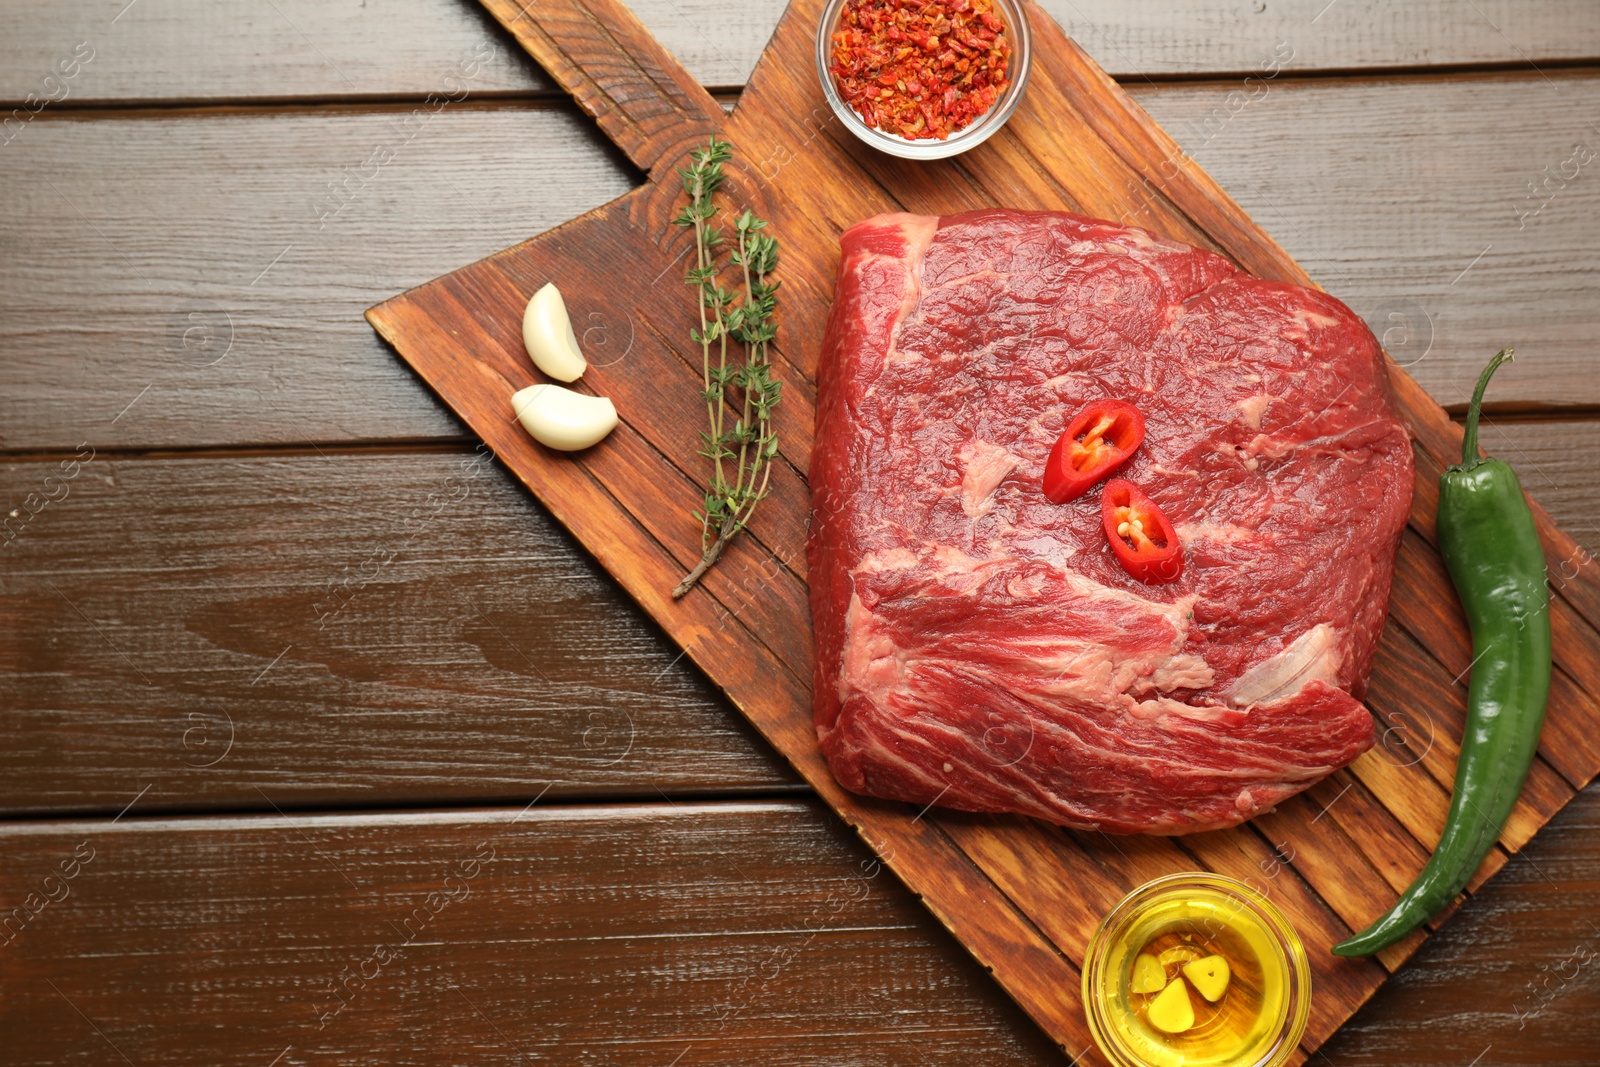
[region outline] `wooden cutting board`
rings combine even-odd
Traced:
[[[1460,430],[1402,370],[1390,366],[1400,404],[1417,440],[1417,492],[1369,694],[1383,742],[1348,768],[1244,827],[1174,839],[1074,833],[1022,817],[970,815],[857,797],[837,787],[820,754],[811,725],[812,656],[804,552],[815,369],[844,227],[878,212],[950,213],[987,205],[1063,209],[1144,226],[1166,237],[1219,251],[1256,275],[1310,285],[1308,277],[1044,12],[1029,4],[1037,51],[1025,101],[1006,127],[986,144],[950,162],[914,165],[884,157],[858,143],[834,118],[816,82],[813,41],[821,0],[794,0],[729,115],[664,50],[618,0],[482,1],[649,178],[634,192],[552,231],[382,303],[366,317],[707,674],[1068,1054],[1097,1063],[1079,999],[1079,967],[1095,924],[1126,890],[1163,873],[1204,868],[1248,880],[1287,912],[1307,944],[1315,976],[1312,1014],[1297,1063],[1323,1043],[1421,942],[1423,932],[1372,960],[1339,960],[1327,948],[1382,913],[1422,865],[1441,829],[1463,725],[1470,644],[1461,613],[1433,543],[1437,475],[1460,450]],[[691,235],[669,223],[681,200],[675,169],[714,131],[736,145],[726,201],[769,219],[782,247],[780,331],[775,362],[785,395],[775,417],[782,447],[769,497],[750,528],[692,595],[674,603],[669,591],[699,556],[699,524],[690,516],[709,472],[696,451],[703,422],[693,292],[681,282]],[[1600,769],[1600,585],[1585,553],[1538,508],[1552,578],[1556,676],[1543,747],[1519,809],[1471,889],[1493,874]],[[529,439],[510,415],[509,395],[537,379],[520,341],[520,317],[529,294],[550,279],[559,283],[592,363],[581,387],[614,399],[624,423],[601,445],[577,456],[549,452]]]

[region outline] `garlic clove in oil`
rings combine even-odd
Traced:
[[[522,327],[525,346],[536,367],[548,376],[564,382],[576,381],[584,372],[588,365],[578,345],[562,295],[554,283],[547,283],[530,298],[524,313]]]
[[[561,451],[575,451],[591,447],[610,433],[618,423],[617,411],[609,399],[580,393],[555,385],[539,384],[520,390],[512,396],[512,409],[525,430],[543,445]]]
[[[1231,971],[1227,960],[1222,956],[1214,954],[1205,958],[1193,961],[1183,966],[1182,972],[1194,988],[1204,996],[1207,1001],[1215,1003],[1222,997],[1230,981]]]
[[[1132,971],[1130,986],[1132,992],[1140,994],[1151,994],[1160,992],[1167,984],[1165,969],[1157,958],[1147,953],[1140,953],[1136,958]]]
[[[1178,977],[1169,984],[1149,1003],[1147,1011],[1149,1022],[1158,1029],[1169,1034],[1182,1033],[1193,1027],[1196,1019],[1183,977]]]

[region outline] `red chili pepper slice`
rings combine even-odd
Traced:
[[[1182,548],[1171,524],[1160,508],[1130,482],[1124,479],[1114,479],[1105,486],[1101,496],[1103,525],[1113,550],[1124,569],[1135,579],[1150,584],[1174,581],[1181,575],[1183,564]]]
[[[1043,480],[1043,492],[1053,503],[1065,503],[1077,498],[1124,463],[1142,443],[1145,433],[1144,419],[1136,408],[1122,401],[1106,400],[1091,404],[1073,419],[1053,448],[1046,465]]]

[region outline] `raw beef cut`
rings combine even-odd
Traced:
[[[858,793],[967,810],[1021,812],[1077,828],[1172,834],[1236,825],[1352,760],[1373,743],[1373,718],[1360,702],[1386,606],[1398,538],[1410,509],[1413,472],[1409,436],[1390,405],[1380,347],[1349,308],[1319,291],[1247,277],[1219,255],[1159,239],[1144,231],[1061,213],[990,210],[945,217],[882,215],[847,230],[819,371],[809,562],[816,641],[815,727],[837,780]],[[1145,491],[1175,524],[1186,562],[1175,583],[1145,586],[1120,568],[1101,525],[1099,487],[1062,506],[1041,493],[1043,463],[1068,420],[1099,399],[1128,400],[1145,415],[1146,440],[1120,474]]]

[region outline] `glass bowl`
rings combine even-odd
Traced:
[[[1245,883],[1223,876],[1198,871],[1159,878],[1132,891],[1107,915],[1090,941],[1082,974],[1083,1000],[1091,1034],[1113,1067],[1278,1067],[1290,1058],[1302,1037],[1309,1014],[1311,973],[1302,942],[1280,910]],[[1132,972],[1138,954],[1162,944],[1199,953],[1218,952],[1230,960],[1234,978],[1215,1007],[1192,995],[1191,1002],[1200,1005],[1194,1027],[1180,1035],[1163,1034],[1139,1012],[1148,995],[1131,992]],[[1237,992],[1245,998],[1231,1005],[1226,997]],[[1186,944],[1198,939],[1203,947]]]
[[[943,140],[933,138],[914,140],[868,126],[840,95],[830,70],[832,37],[838,25],[846,0],[829,0],[820,17],[816,37],[816,66],[823,91],[832,109],[846,128],[866,144],[895,157],[918,160],[942,159],[962,153],[986,140],[1002,127],[1019,105],[1026,89],[1031,65],[1031,33],[1026,14],[1018,0],[994,0],[994,5],[1012,39],[1012,52],[1009,68],[1010,82],[988,111]]]

